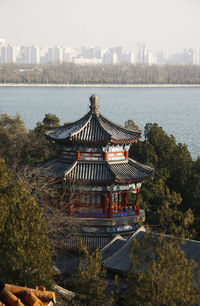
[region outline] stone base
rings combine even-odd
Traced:
[[[94,248],[102,248],[112,240],[116,235],[120,235],[126,238],[130,236],[138,229],[139,225],[139,220],[145,221],[145,211],[140,209],[140,214],[137,216],[124,216],[116,218],[108,219],[110,218],[87,218],[71,217],[70,219],[72,224],[73,230],[76,234],[76,235],[70,238],[68,242],[69,242],[69,247],[78,248],[80,239],[84,240],[83,241],[89,249]]]
[[[70,219],[73,225],[76,226],[89,226],[87,227],[95,226],[99,227],[100,226],[106,226],[111,227],[115,226],[131,224],[138,224],[140,219],[143,223],[145,220],[145,211],[141,209],[140,208],[139,215],[129,216],[124,216],[113,218],[89,218],[81,217],[83,218],[77,217],[70,217]]]

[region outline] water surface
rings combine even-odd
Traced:
[[[46,113],[56,114],[61,119],[61,123],[75,121],[89,111],[89,97],[93,94],[97,94],[99,98],[99,108],[101,113],[110,120],[123,125],[126,120],[132,119],[142,130],[147,122],[158,123],[169,135],[173,134],[178,142],[186,143],[194,159],[200,154],[200,87],[194,88],[187,87],[181,88],[177,87],[173,88],[128,88],[80,87],[73,88],[67,87],[0,87],[0,112],[12,115],[19,113],[27,128],[28,129],[34,128],[37,121],[42,121]]]

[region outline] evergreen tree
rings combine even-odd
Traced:
[[[51,277],[52,269],[52,264],[48,239],[46,232],[46,226],[44,222],[42,212],[36,203],[34,199],[24,187],[19,183],[12,183],[5,165],[4,161],[0,158],[0,241],[0,275],[6,282],[21,285],[33,286],[40,285],[48,288],[51,287],[52,281]]]
[[[19,115],[17,115],[13,117],[11,117],[6,114],[0,114],[0,157],[4,158],[5,159],[7,164],[11,166],[15,163],[17,162],[17,163],[21,162],[23,158],[22,155],[24,143],[26,142],[27,134],[22,120],[21,120]]]
[[[192,213],[194,213],[194,225],[188,227],[188,231],[192,228],[194,229],[193,234],[198,232],[198,203],[200,203],[200,195],[198,192],[198,180],[200,183],[200,177],[198,169],[198,160],[193,162],[186,145],[181,144],[177,144],[173,135],[169,136],[167,134],[164,130],[155,123],[147,123],[144,130],[145,141],[140,141],[132,145],[130,151],[130,157],[131,157],[143,163],[154,167],[154,179],[143,183],[141,194],[144,207],[146,211],[147,221],[149,225],[154,225],[158,226],[160,222],[159,210],[161,212],[169,213],[169,215],[165,215],[166,220],[172,220],[170,214],[173,213],[176,220],[176,225],[180,226],[188,219],[192,220]],[[180,203],[175,204],[174,200],[170,202],[172,198],[177,199]],[[168,226],[168,232],[173,228]],[[178,197],[182,198],[182,202],[178,200]]]
[[[139,130],[139,128],[135,123],[133,120],[129,119],[125,122],[125,128],[133,130]]]
[[[5,159],[7,165],[11,167],[14,165],[18,168],[28,164],[33,165],[37,162],[41,162],[55,155],[57,151],[57,146],[49,142],[46,138],[44,133],[48,128],[59,126],[60,122],[59,118],[54,115],[50,114],[46,114],[42,122],[38,122],[34,130],[26,131],[24,124],[19,115],[11,117],[6,114],[0,114],[0,157]]]
[[[94,305],[113,305],[113,301],[112,294],[106,294],[105,291],[107,287],[108,283],[104,279],[107,273],[102,268],[102,259],[100,250],[96,249],[94,252],[89,252],[86,247],[82,242],[80,250],[81,255],[78,270],[73,280],[74,290],[78,293],[77,300],[83,305],[93,306]]]
[[[152,235],[149,232],[145,237],[142,243],[140,244],[136,241],[133,242],[131,261],[131,266],[127,276],[128,290],[124,292],[125,305],[158,306],[162,305],[164,306],[172,305],[170,306],[183,305],[199,305],[200,301],[199,296],[195,294],[195,290],[193,284],[193,271],[195,267],[195,263],[187,260],[184,253],[176,240],[168,237]]]

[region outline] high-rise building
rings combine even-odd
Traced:
[[[145,64],[150,64],[148,65],[156,64],[157,62],[157,60],[156,55],[149,50],[146,50],[145,57]]]
[[[200,49],[196,49],[194,50],[193,59],[193,64],[195,65],[199,65],[200,63]]]
[[[6,45],[0,45],[0,61],[1,63],[5,63],[7,60],[7,50]]]
[[[58,63],[62,63],[63,61],[63,49],[60,47],[56,47],[58,46],[54,47],[54,62]]]
[[[166,60],[163,52],[157,52],[156,57],[157,64],[161,65],[166,63]]]
[[[146,50],[145,43],[143,42],[137,42],[136,45],[136,53],[137,51],[136,62],[138,63],[145,64],[145,56]]]
[[[123,53],[121,57],[120,63],[134,64],[136,62],[135,53],[133,52],[127,52],[127,51]]]
[[[7,47],[7,57],[6,62],[11,63],[16,63],[17,55],[16,50],[17,52],[16,47],[15,45],[8,44]]]
[[[27,64],[31,62],[31,51],[29,46],[21,46],[20,49],[20,57],[19,62],[25,64]]]
[[[53,48],[48,48],[47,55],[47,62],[49,62],[49,63],[54,61],[54,52]]]
[[[114,65],[118,63],[118,60],[117,53],[113,52],[106,52],[108,53],[104,54],[103,59],[103,63],[108,64],[112,64]]]
[[[31,63],[34,64],[40,64],[40,48],[38,46],[34,45],[32,45],[31,48]]]
[[[74,49],[69,47],[68,47],[64,46],[63,49],[63,62],[65,62],[70,63],[74,61],[72,60],[78,56],[78,54],[77,50]]]

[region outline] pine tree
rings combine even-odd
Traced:
[[[73,280],[74,291],[78,293],[77,300],[83,305],[87,305],[91,306],[96,305],[113,305],[113,301],[112,294],[106,294],[105,292],[108,284],[105,279],[106,271],[102,269],[102,258],[100,250],[97,249],[92,252],[89,252],[86,247],[82,242],[81,244],[80,251],[81,255],[78,270]]]
[[[6,282],[21,285],[33,286],[40,285],[49,288],[52,283],[51,275],[52,271],[52,264],[48,239],[46,232],[46,227],[41,210],[36,203],[34,199],[24,187],[19,182],[11,183],[8,171],[6,169],[4,161],[0,158],[0,243],[0,275]]]
[[[131,266],[127,277],[128,289],[124,295],[126,305],[157,306],[164,305],[162,306],[175,305],[199,305],[200,300],[199,296],[195,295],[195,291],[193,285],[193,271],[196,266],[194,262],[188,262],[183,251],[181,249],[177,240],[172,238],[165,239],[167,238],[161,235],[157,235],[149,233],[145,237],[142,243],[140,244],[136,241],[133,242],[131,261]]]

